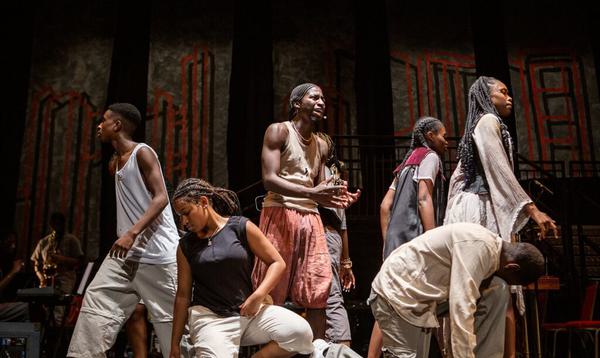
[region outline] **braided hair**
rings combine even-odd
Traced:
[[[299,110],[295,108],[294,105],[296,102],[300,102],[307,93],[311,89],[318,86],[312,83],[304,83],[295,87],[292,91],[289,98],[288,115],[288,119],[291,120],[295,117]]]
[[[332,176],[336,177],[334,184],[338,185],[341,184],[340,181],[341,173],[344,167],[344,163],[338,159],[336,148],[335,144],[333,140],[329,135],[321,131],[316,132],[316,136],[324,140],[327,146],[328,150],[327,158],[325,162],[325,166],[329,168],[331,172]]]
[[[405,163],[416,148],[423,147],[429,148],[429,145],[425,136],[430,131],[436,133],[443,127],[443,123],[439,119],[432,117],[426,116],[418,119],[413,128],[412,136],[410,145],[409,149],[404,158],[402,162],[397,168],[403,168]]]
[[[328,155],[325,164],[328,168],[329,167],[335,166],[339,172],[343,168],[343,163],[338,159],[337,154],[335,143],[334,143],[332,138],[327,134],[321,131],[314,133],[319,137],[324,140],[328,148]]]
[[[197,178],[188,178],[181,182],[176,189],[173,195],[172,201],[180,199],[188,202],[197,203],[199,202],[201,196],[206,196],[209,200],[213,208],[219,215],[226,216],[240,215],[240,205],[239,200],[235,192],[219,187],[213,186],[205,180]]]
[[[475,180],[476,174],[475,148],[473,138],[473,133],[478,122],[483,115],[490,113],[496,116],[500,124],[503,145],[512,163],[512,144],[510,134],[507,127],[502,120],[490,97],[491,87],[496,83],[500,81],[495,78],[483,76],[480,76],[469,89],[469,105],[464,133],[458,148],[458,157],[462,165],[464,173],[464,183],[466,187]]]

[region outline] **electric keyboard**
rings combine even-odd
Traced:
[[[29,288],[21,289],[17,290],[17,296],[20,300],[25,301],[31,301],[43,303],[50,303],[55,304],[68,303],[71,295],[62,294],[57,291],[54,287],[40,287],[36,288]]]

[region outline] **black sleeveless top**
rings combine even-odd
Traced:
[[[201,239],[196,237],[195,233],[188,233],[178,242],[191,268],[193,281],[193,292],[192,305],[201,305],[208,308],[218,315],[226,317],[239,316],[239,307],[253,291],[251,276],[254,260],[254,256],[249,247],[246,235],[246,228],[247,218],[238,216],[232,216],[218,233],[212,237],[210,246],[208,239]]]

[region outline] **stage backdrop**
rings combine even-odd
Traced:
[[[283,121],[288,119],[288,105],[289,95],[294,86],[304,82],[312,82],[318,84],[323,90],[326,98],[327,118],[321,124],[324,131],[331,135],[338,134],[356,134],[356,103],[354,85],[354,49],[355,45],[354,28],[354,16],[351,2],[335,0],[321,3],[316,7],[300,6],[290,1],[273,1],[273,82],[274,90],[274,112],[276,117],[272,121]]]
[[[592,52],[589,41],[589,31],[585,26],[586,13],[583,7],[580,12],[577,7],[566,4],[550,3],[542,9],[530,4],[523,4],[507,10],[505,17],[506,40],[511,72],[512,92],[514,100],[518,134],[519,152],[531,160],[559,160],[578,166],[576,162],[596,160],[600,154],[600,148],[594,146],[594,138],[599,138],[600,128],[591,118],[600,118],[600,104],[598,94],[598,85]]]
[[[221,186],[227,186],[227,162],[226,147],[233,22],[232,0],[215,2],[202,2],[186,1],[173,4],[162,1],[154,1],[152,9],[148,87],[148,108],[146,128],[146,141],[158,152],[168,184],[174,186],[183,179],[189,177],[201,177]]]
[[[461,1],[444,4],[433,4],[426,2],[401,2],[389,0],[387,4],[388,27],[390,50],[390,61],[392,81],[395,135],[410,136],[415,122],[420,116],[432,116],[444,121],[448,136],[457,136],[463,133],[468,99],[467,94],[470,86],[476,78],[475,63],[470,29],[469,6],[469,1]]]
[[[55,210],[66,214],[68,230],[79,238],[88,257],[94,259],[98,256],[101,170],[100,161],[100,144],[96,137],[96,127],[106,100],[106,92],[110,68],[112,45],[111,32],[115,5],[111,2],[93,1],[82,3],[73,3],[68,7],[53,7],[51,3],[42,2],[42,8],[35,9],[38,15],[35,21],[34,39],[28,105],[19,178],[16,213],[16,226],[20,240],[30,250],[49,231],[48,224],[50,214]]]

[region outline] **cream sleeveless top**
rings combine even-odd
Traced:
[[[278,176],[292,183],[308,187],[314,187],[314,181],[318,174],[321,166],[321,155],[319,151],[318,139],[316,135],[311,133],[311,138],[308,144],[304,144],[291,120],[284,123],[288,131],[288,135],[281,152],[280,163],[280,169]],[[263,207],[282,207],[307,212],[313,212],[318,213],[316,202],[310,199],[305,198],[288,196],[269,191],[264,200]]]

